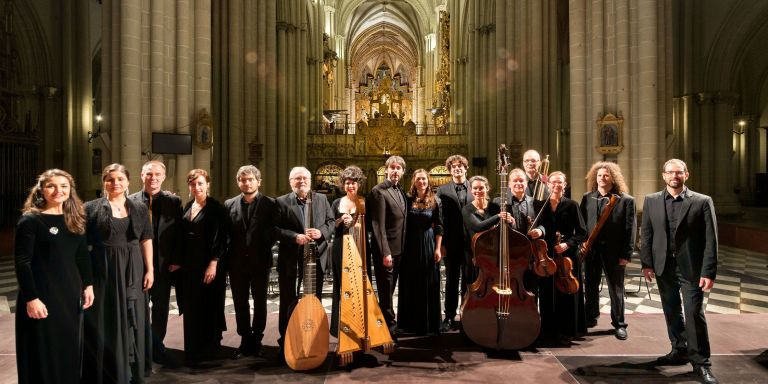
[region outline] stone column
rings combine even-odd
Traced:
[[[734,106],[738,98],[737,94],[725,91],[716,92],[714,99],[714,132],[715,146],[713,154],[715,159],[714,166],[714,177],[715,185],[713,198],[718,214],[734,214],[739,213],[740,205],[734,193],[734,177],[733,160],[734,156],[733,147],[733,114]]]
[[[638,202],[642,203],[645,195],[656,191],[660,178],[660,162],[658,150],[661,136],[659,131],[658,118],[658,82],[659,78],[657,32],[657,5],[655,0],[650,0],[638,3],[638,58],[637,69],[639,73],[638,90],[638,120],[632,119],[631,124],[628,130],[633,144],[628,151],[619,156],[619,161],[623,168],[631,172],[629,181],[632,194],[639,198]]]
[[[576,181],[586,174],[591,161],[591,154],[588,153],[587,142],[588,131],[591,126],[588,120],[592,116],[587,111],[588,106],[586,97],[588,76],[587,71],[587,59],[586,0],[569,0],[570,66],[570,103],[571,107],[570,138],[571,166],[570,175],[573,197],[577,198],[585,192],[585,183]]]

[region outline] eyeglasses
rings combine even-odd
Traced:
[[[685,175],[685,171],[664,171],[663,173],[668,176],[683,176]]]

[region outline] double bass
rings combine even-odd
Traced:
[[[501,221],[490,229],[476,234],[472,237],[472,246],[476,265],[480,271],[477,280],[471,284],[465,296],[462,308],[462,323],[465,334],[474,342],[485,347],[497,349],[521,349],[533,343],[539,334],[541,323],[534,294],[526,289],[523,283],[523,274],[529,267],[529,259],[531,255],[531,243],[526,235],[512,229],[508,223]],[[506,145],[500,145],[497,172],[501,179],[501,185],[506,185],[506,180],[508,163]],[[501,204],[502,213],[506,210],[505,188],[502,187]]]
[[[333,241],[342,241],[342,251],[341,268],[339,332],[337,354],[340,367],[353,362],[353,353],[361,350],[367,352],[372,348],[381,346],[383,353],[388,354],[394,351],[394,344],[375,295],[367,273],[365,244],[366,236],[364,215],[365,209],[364,201],[358,200],[356,207],[357,214],[349,232],[340,239]]]
[[[303,248],[303,260],[304,264],[303,275],[303,290],[302,295],[291,316],[286,330],[284,346],[285,359],[288,366],[295,371],[309,370],[320,366],[326,359],[329,347],[329,325],[326,312],[322,304],[315,294],[316,286],[316,267],[318,256],[318,248],[314,240],[310,240]],[[305,229],[310,228],[312,221],[312,203],[310,190],[307,197],[306,206]]]

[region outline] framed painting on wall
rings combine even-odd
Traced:
[[[610,113],[597,120],[596,125],[595,139],[597,143],[596,148],[599,153],[604,154],[619,154],[623,149],[623,125],[624,119],[620,116],[618,117]]]

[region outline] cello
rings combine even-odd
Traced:
[[[315,294],[316,286],[316,265],[318,257],[317,246],[313,239],[304,245],[303,262],[304,260],[303,290],[302,295],[291,316],[286,330],[284,348],[285,359],[288,366],[295,371],[309,370],[320,366],[326,359],[329,347],[329,325],[325,309]],[[310,191],[307,196],[306,205],[306,229],[311,228],[312,218],[312,200]]]
[[[529,267],[529,259],[531,255],[531,243],[526,235],[512,229],[508,223],[501,220],[493,228],[473,235],[472,246],[476,265],[480,271],[477,280],[471,284],[465,296],[462,308],[462,323],[465,334],[474,342],[485,347],[497,349],[519,349],[529,346],[538,336],[541,324],[534,294],[527,290],[523,283],[523,274]],[[500,145],[497,170],[501,180],[501,185],[506,185],[506,180],[508,163],[506,145]],[[505,188],[502,188],[501,203],[502,213],[506,210]]]

